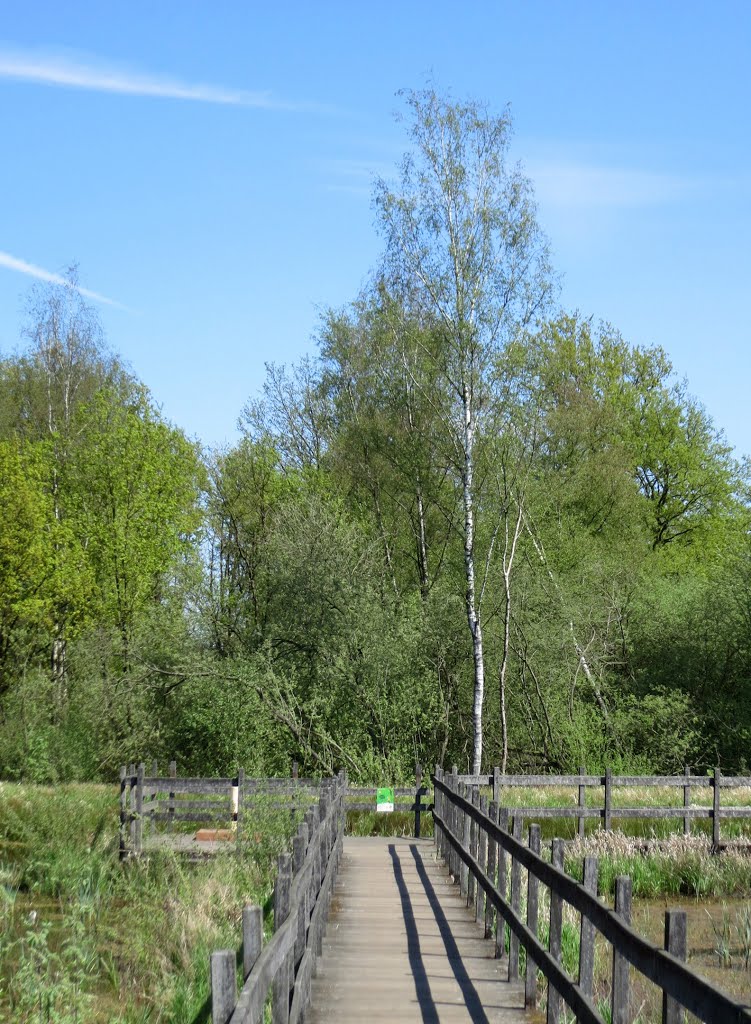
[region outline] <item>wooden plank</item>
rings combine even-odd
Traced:
[[[235,1005],[237,990],[235,971],[235,954],[233,950],[224,949],[213,952],[210,958],[210,971],[212,1024],[229,1024]]]
[[[687,916],[684,910],[667,910],[665,914],[664,947],[667,952],[681,961],[685,962],[687,958]],[[662,1024],[684,1024],[685,1014],[679,1003],[663,992]]]
[[[144,785],[156,793],[192,793],[200,795],[231,792],[233,779],[174,778],[149,778],[144,778]]]
[[[561,963],[562,947],[563,902],[560,896],[551,890],[550,895],[549,930],[549,953],[557,962]],[[561,1012],[561,997],[552,982],[548,982],[546,1024],[560,1024]],[[563,870],[564,864],[564,845],[561,839],[553,839],[551,846],[551,863],[559,870]]]
[[[534,872],[528,872],[527,885],[527,928],[536,936],[538,932],[539,894],[539,882]],[[525,987],[525,1006],[535,1008],[537,999],[537,966],[534,960],[532,950],[526,948]],[[539,856],[541,843],[539,824],[534,824],[529,827],[528,847],[534,853]]]
[[[631,1024],[629,961],[619,952],[619,947],[616,943],[613,947],[612,981],[611,998],[611,1024]],[[628,925],[631,921],[632,891],[632,884],[629,876],[618,876],[616,880],[615,893],[615,913],[623,919]]]
[[[740,1004],[636,933],[628,924],[572,879],[529,851],[518,839],[503,832],[487,818],[482,821],[490,835],[527,868],[535,871],[543,884],[555,889],[572,906],[588,917],[594,927],[613,945],[617,945],[620,953],[649,980],[655,983],[690,1011],[708,1024],[729,1024],[737,1022],[751,1022],[751,1012]],[[560,976],[558,967],[521,922],[513,918],[508,906],[485,878],[486,891],[517,935],[528,935],[527,939],[540,957],[538,964],[549,979],[553,978],[556,985],[570,983]],[[457,794],[451,798],[467,815],[480,813]],[[578,994],[565,988],[562,992],[564,999],[578,1013]],[[458,843],[455,848],[463,861],[468,862],[468,854]]]

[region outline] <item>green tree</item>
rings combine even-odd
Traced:
[[[381,180],[376,187],[375,204],[387,245],[387,268],[405,291],[415,292],[444,340],[439,364],[444,392],[451,397],[453,408],[446,425],[453,454],[453,468],[461,484],[466,617],[472,644],[474,668],[472,771],[481,771],[485,670],[477,543],[477,516],[482,507],[480,497],[481,481],[476,471],[478,441],[482,439],[483,419],[491,400],[494,358],[519,329],[542,312],[551,292],[547,247],[535,219],[531,184],[508,160],[510,115],[492,116],[478,102],[453,103],[430,89],[405,94],[412,118],[409,133],[413,149],[402,161],[400,182],[394,190]]]

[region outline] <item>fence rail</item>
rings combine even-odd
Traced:
[[[324,929],[340,859],[344,830],[346,779],[343,773],[331,780],[322,780],[318,804],[309,809],[292,842],[292,853],[280,856],[274,892],[274,935],[263,947],[263,920],[261,907],[247,906],[243,912],[242,958],[244,983],[238,997],[236,975],[236,954],[234,950],[220,950],[211,954],[212,1024],[257,1024],[262,1020],[269,991],[272,995],[272,1024],[299,1024],[310,1000],[311,984],[317,958],[321,954]]]
[[[570,787],[577,791],[577,803],[554,807],[522,806],[513,808],[514,815],[524,818],[576,818],[578,836],[584,836],[586,818],[599,819],[606,832],[612,830],[614,820],[635,819],[682,819],[684,835],[690,834],[692,822],[705,819],[712,823],[712,842],[716,850],[721,847],[721,824],[723,820],[751,818],[751,806],[731,806],[722,804],[722,791],[751,787],[751,776],[725,776],[717,766],[712,775],[693,775],[687,766],[683,775],[657,776],[614,775],[609,767],[603,775],[588,774],[582,767],[579,774],[561,775],[503,775],[498,767],[488,774],[458,774],[458,781],[472,787],[492,789],[492,798],[499,806],[503,803],[502,792],[505,788],[537,789],[543,787]],[[614,791],[644,787],[674,788],[682,790],[682,806],[620,807],[613,799]],[[692,792],[710,790],[712,794],[712,806],[692,804]],[[600,789],[604,792],[602,806],[594,806],[587,798],[587,790]]]
[[[509,927],[508,978],[519,977],[519,945],[526,950],[525,1002],[532,1007],[536,1001],[538,968],[547,981],[547,1023],[559,1024],[563,1002],[582,1024],[605,1024],[593,1000],[594,946],[596,932],[612,945],[612,978],[610,1016],[611,1024],[629,1024],[634,1018],[630,989],[630,966],[662,990],[662,1024],[681,1024],[686,1009],[707,1024],[750,1024],[751,1012],[686,967],[686,913],[672,910],[666,913],[666,949],[659,949],[631,929],[631,880],[626,876],[617,878],[614,910],[597,898],[597,858],[585,857],[581,885],[563,870],[563,841],[553,839],[550,863],[540,856],[540,830],[537,824],[529,826],[528,845],[523,844],[520,809],[506,810],[480,793],[480,786],[491,785],[493,777],[470,777],[471,782],[462,780],[455,768],[448,775],[438,766],[433,777],[435,792],[434,824],[436,845],[469,903],[475,906],[477,921],[484,921],[487,938],[495,934],[497,956],[505,953],[505,924]],[[561,939],[564,902],[580,914],[580,947],[578,980],[568,976],[561,963]],[[538,939],[539,885],[547,887],[551,898],[547,946]],[[527,898],[526,919],[521,918],[522,869],[527,870]]]

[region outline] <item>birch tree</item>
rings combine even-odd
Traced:
[[[484,414],[492,394],[495,357],[522,326],[530,323],[542,311],[551,292],[547,245],[536,222],[531,185],[519,168],[508,163],[511,120],[508,111],[497,117],[477,102],[453,102],[431,88],[405,93],[410,115],[408,133],[413,147],[402,160],[399,183],[392,189],[383,179],[376,183],[375,206],[386,241],[386,272],[416,294],[434,321],[443,341],[438,358],[441,382],[452,403],[445,424],[461,494],[466,618],[473,651],[473,740],[472,771],[478,774],[482,763],[485,666],[476,537],[482,480],[477,473],[477,448],[482,439]]]

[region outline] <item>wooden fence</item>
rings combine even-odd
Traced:
[[[536,824],[529,826],[528,845],[522,842],[522,824],[530,809],[504,809],[480,793],[479,786],[491,784],[493,777],[459,777],[455,767],[449,775],[437,766],[433,780],[435,791],[434,821],[436,846],[480,922],[484,921],[486,937],[495,936],[497,956],[504,955],[508,925],[508,978],[519,977],[520,947],[526,950],[525,1003],[535,1006],[539,969],[547,982],[547,1023],[560,1024],[563,1003],[572,1010],[581,1024],[605,1024],[593,1000],[595,935],[599,933],[612,946],[611,1024],[631,1024],[636,1014],[630,991],[630,966],[662,990],[662,1024],[681,1024],[687,1010],[708,1024],[751,1023],[751,1010],[739,1004],[686,967],[686,912],[667,911],[665,923],[665,950],[650,943],[631,929],[631,880],[626,876],[617,878],[614,910],[597,898],[598,865],[595,857],[584,858],[582,885],[564,873],[564,843],[554,838],[549,862],[540,856],[540,827]],[[570,978],[560,962],[564,902],[580,915],[579,979]],[[538,938],[540,884],[548,888],[550,897],[547,945]],[[527,872],[526,915],[522,917],[522,868]]]
[[[503,775],[497,767],[492,774],[474,775],[458,774],[458,781],[474,787],[492,787],[493,799],[499,806],[503,803],[502,792],[504,788],[571,787],[577,793],[577,803],[560,806],[513,806],[513,814],[524,819],[559,818],[576,818],[578,836],[584,836],[586,819],[597,819],[604,830],[612,830],[614,821],[628,819],[669,819],[682,821],[684,834],[690,834],[692,821],[704,819],[712,822],[712,838],[715,849],[721,848],[721,820],[751,818],[751,806],[731,806],[720,803],[723,790],[751,787],[751,776],[724,776],[718,766],[712,776],[692,775],[688,767],[682,776],[635,776],[613,775],[609,768],[604,775],[587,774],[583,767],[578,775]],[[682,790],[683,806],[618,806],[613,799],[615,790],[642,788],[672,788]],[[712,793],[712,806],[691,804],[692,793],[709,789]],[[594,806],[587,798],[587,789],[602,789],[603,801],[601,806]]]
[[[144,763],[122,767],[120,773],[120,858],[140,855],[158,836],[171,832],[183,822],[203,827],[233,829],[238,838],[251,829],[254,817],[265,810],[302,810],[318,799],[320,780],[298,778],[296,765],[291,778],[247,778],[242,770],[234,778],[202,778],[176,777],[176,763],[172,761],[167,776],[159,776],[156,762],[151,766],[151,774],[147,775]]]
[[[319,803],[309,808],[292,841],[292,853],[280,856],[274,892],[274,934],[266,945],[262,944],[263,929],[262,910],[259,906],[245,906],[242,917],[242,975],[244,983],[238,997],[236,974],[237,953],[232,949],[213,952],[210,957],[212,1024],[258,1024],[263,1018],[264,1008],[271,991],[272,1024],[298,1024],[310,1000],[311,983],[317,958],[321,953],[325,924],[341,854],[344,830],[346,779],[342,773],[334,779],[321,781]]]

